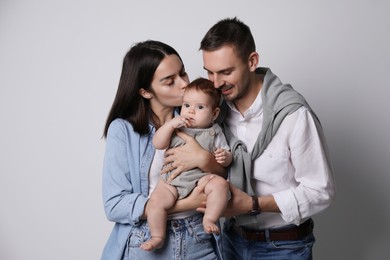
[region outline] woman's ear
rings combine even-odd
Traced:
[[[256,52],[252,52],[249,56],[248,64],[249,64],[250,71],[255,71],[259,63],[259,54]]]
[[[149,92],[142,88],[139,90],[139,94],[144,98],[147,99],[151,99],[153,97],[152,93]]]

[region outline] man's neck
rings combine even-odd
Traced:
[[[237,110],[243,115],[255,101],[259,93],[262,88],[263,83],[264,75],[260,74],[257,74],[253,73],[251,77],[250,84],[250,85],[246,94],[241,99],[234,101],[234,104]]]

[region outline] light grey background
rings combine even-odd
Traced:
[[[198,50],[200,40],[209,27],[222,18],[237,16],[250,26],[255,37],[262,65],[269,67],[285,82],[290,83],[306,97],[322,121],[333,158],[337,188],[337,200],[329,209],[315,217],[317,242],[314,249],[316,259],[384,259],[388,257],[390,208],[389,173],[390,149],[389,99],[390,37],[389,2],[384,0],[276,1],[245,0],[181,1],[152,1],[42,0],[0,0],[0,260],[40,260],[99,259],[104,244],[113,225],[105,219],[101,197],[101,172],[105,141],[101,139],[104,123],[115,94],[124,55],[133,43],[148,39],[161,40],[174,46],[182,55],[191,79],[206,75],[202,68],[201,54]]]

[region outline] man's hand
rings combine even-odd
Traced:
[[[236,216],[247,213],[252,209],[252,200],[250,196],[246,193],[242,191],[230,183],[229,182],[231,194],[231,198],[228,203],[223,214],[223,217],[229,217]],[[197,209],[198,212],[200,212],[204,213],[206,208],[206,203],[202,203]]]
[[[228,203],[223,214],[224,217],[230,217],[248,213],[252,208],[252,198],[246,193],[242,191],[233,185],[233,184],[229,183],[231,194],[231,198]]]

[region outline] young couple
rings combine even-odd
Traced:
[[[314,241],[312,216],[328,207],[334,195],[334,185],[329,156],[321,125],[305,99],[289,85],[283,83],[267,68],[259,67],[259,56],[249,27],[236,18],[220,20],[206,34],[200,44],[205,69],[210,80],[198,79],[190,83],[180,56],[172,47],[158,41],[146,41],[134,45],[125,56],[117,93],[105,125],[106,148],[103,171],[103,196],[106,215],[115,225],[103,252],[101,259],[311,259]],[[221,235],[217,221],[222,214],[226,220]],[[222,94],[224,101],[219,108],[218,91]],[[229,184],[224,180],[228,171]],[[215,122],[218,115],[219,126]],[[225,143],[224,134],[229,145]]]

